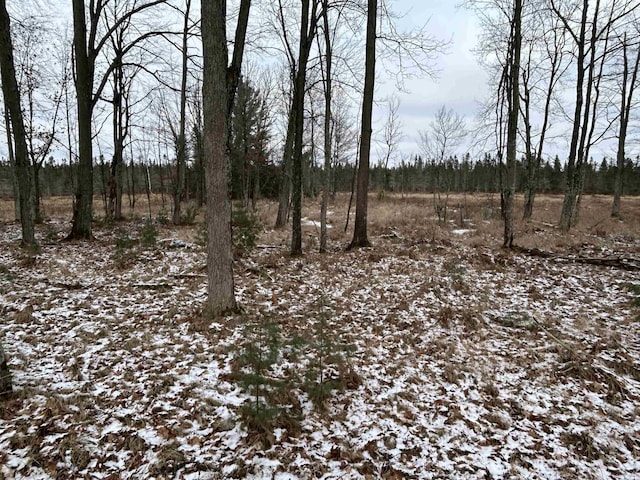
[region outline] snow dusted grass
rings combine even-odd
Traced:
[[[52,221],[40,229],[41,250],[33,255],[17,248],[18,226],[3,224],[0,243],[0,330],[13,376],[14,394],[0,404],[0,478],[391,478],[556,478],[631,479],[640,476],[640,338],[637,273],[513,254],[499,249],[500,221],[483,218],[484,199],[472,206],[466,233],[451,233],[464,226],[436,226],[426,197],[408,203],[402,198],[373,203],[370,214],[373,248],[346,253],[337,249],[348,242],[342,233],[343,205],[331,206],[333,254],[313,254],[316,231],[312,224],[306,230],[308,251],[302,259],[287,256],[287,232],[266,229],[258,240],[259,247],[236,261],[236,288],[243,314],[211,321],[198,316],[205,300],[205,255],[195,242],[198,226],[160,230],[160,240],[156,247],[135,246],[124,259],[116,254],[116,233],[100,226],[92,243],[59,242],[66,225]],[[296,429],[275,428],[270,449],[240,421],[241,406],[248,398],[232,375],[247,321],[265,314],[279,322],[284,337],[312,332],[321,297],[334,310],[327,325],[357,349],[347,359],[357,376],[344,391],[334,391],[324,412],[314,408],[304,390],[296,387],[288,400],[298,402],[304,416]],[[570,251],[622,254],[637,258],[640,247],[636,224],[610,224],[611,231],[589,232],[597,217],[589,216],[589,225],[563,238],[541,217],[519,228],[525,243]],[[308,359],[283,356],[275,373],[302,371]],[[131,223],[119,226],[135,239],[143,223]],[[263,218],[273,220],[273,204],[263,205]],[[304,212],[311,221],[318,219],[315,204]]]

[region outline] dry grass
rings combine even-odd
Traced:
[[[495,194],[451,195],[449,201],[448,223],[440,225],[434,212],[431,194],[386,194],[382,200],[372,193],[369,200],[368,225],[370,237],[383,236],[410,244],[448,245],[452,230],[463,228],[471,230],[464,235],[455,235],[456,239],[472,247],[495,246],[501,243],[502,223],[499,213],[499,196]],[[640,236],[640,197],[623,197],[621,218],[612,218],[610,212],[612,197],[602,195],[590,195],[583,198],[579,222],[569,234],[562,235],[556,227],[559,220],[563,197],[559,195],[539,195],[536,199],[533,218],[526,222],[521,220],[523,201],[521,196],[516,196],[516,242],[519,246],[557,251],[578,250],[586,244],[598,249],[616,242],[637,240]],[[330,249],[343,248],[350,240],[356,208],[352,208],[348,232],[344,231],[349,199],[349,194],[341,193],[330,203],[329,228]],[[70,221],[72,212],[72,197],[49,197],[42,200],[47,224],[41,227],[43,237],[56,240],[64,234],[64,227],[56,224]],[[265,200],[258,203],[258,217],[265,230],[261,235],[260,242],[275,245],[288,245],[289,228],[276,230],[272,228],[277,212],[277,202]],[[156,219],[162,211],[167,212],[170,208],[169,198],[165,197],[164,204],[160,195],[153,195],[150,207],[145,196],[138,196],[135,210],[130,209],[126,197],[124,212],[127,218],[137,220],[151,216]],[[313,225],[304,225],[304,250],[316,251],[319,228]],[[320,204],[318,199],[306,199],[302,215],[309,220],[319,221]],[[193,242],[198,229],[166,226],[171,230],[171,236]],[[13,201],[0,199],[0,222],[13,222]],[[94,211],[98,221],[102,216],[102,200],[97,196],[94,200]],[[200,225],[204,219],[204,210],[200,208],[194,220]],[[461,210],[465,212],[461,225]]]

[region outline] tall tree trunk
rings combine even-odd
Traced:
[[[236,93],[240,79],[243,56],[249,16],[250,12],[251,0],[241,0],[240,4],[238,17],[234,40],[234,46],[231,63],[227,70],[227,87],[228,91],[227,102],[227,108],[228,120],[230,120],[233,109]]]
[[[325,59],[326,69],[324,81],[325,105],[324,132],[324,157],[323,186],[320,221],[321,221],[320,238],[320,245],[319,250],[322,254],[327,251],[327,213],[331,175],[332,137],[331,121],[332,107],[332,50],[330,30],[328,15],[328,0],[323,0],[323,15],[325,50]]]
[[[185,176],[187,151],[186,150],[186,111],[187,89],[188,48],[189,26],[189,17],[191,5],[191,0],[187,0],[182,34],[182,68],[180,98],[180,109],[179,130],[176,145],[176,179],[174,195],[173,222],[175,226],[181,223],[181,205],[184,195]]]
[[[16,221],[20,221],[20,205],[17,172],[17,168],[15,163],[15,159],[11,129],[11,121],[7,105],[5,102],[4,109],[4,117],[5,121],[9,161],[12,171],[12,185],[14,205],[14,217]]]
[[[523,220],[531,218],[536,189],[537,179],[537,174],[539,166],[539,158],[534,154],[533,147],[531,120],[531,89],[529,83],[531,72],[531,59],[532,53],[529,49],[526,65],[522,70],[522,84],[523,96],[522,100],[524,104],[523,109],[523,119],[525,134],[525,161],[524,198],[524,205]]]
[[[85,8],[83,0],[73,0],[74,36],[73,40],[76,72],[75,79],[76,84],[78,119],[78,153],[79,157],[76,190],[76,198],[74,207],[72,228],[68,239],[92,239],[92,231],[93,179],[91,120],[92,116],[92,90],[93,76],[87,50]]]
[[[294,143],[292,159],[292,224],[291,255],[302,255],[302,237],[301,220],[302,198],[302,150],[304,123],[304,102],[306,78],[306,60],[305,56],[306,44],[308,40],[307,35],[309,8],[309,0],[302,0],[302,8],[298,68],[295,79],[292,108],[295,125]]]
[[[357,180],[356,203],[356,215],[354,225],[354,235],[348,249],[370,246],[367,234],[367,218],[370,151],[372,128],[372,114],[374,93],[375,71],[376,34],[377,12],[377,0],[368,0],[367,15],[366,49],[365,64],[365,77],[361,125],[361,137]]]
[[[579,33],[577,37],[577,56],[576,67],[577,71],[576,84],[576,101],[573,122],[573,128],[568,161],[566,171],[566,188],[559,226],[563,232],[567,232],[576,222],[578,210],[578,197],[581,191],[584,173],[584,164],[588,159],[585,154],[585,146],[587,135],[595,68],[596,49],[600,0],[596,0],[593,10],[593,20],[591,26],[591,34],[588,49],[586,43],[586,34],[588,23],[589,0],[583,0]],[[589,62],[585,66],[586,52],[590,52]],[[589,74],[585,85],[585,73]],[[604,61],[604,52],[602,57]]]
[[[228,121],[229,112],[233,107],[235,91],[229,88],[229,70],[227,66],[228,57],[226,38],[226,0],[201,0],[203,56],[204,61],[203,82],[203,154],[206,176],[207,202],[207,228],[208,236],[207,253],[208,299],[207,309],[210,316],[219,315],[237,308],[234,295],[231,206],[228,190],[228,154],[229,150]],[[235,49],[244,49],[245,35],[237,35],[233,59],[237,58]],[[239,23],[236,30],[246,31],[246,26]],[[248,10],[246,16],[241,16],[241,22],[248,22]],[[238,59],[239,66],[242,60],[241,55]]]
[[[13,55],[13,47],[10,32],[10,18],[6,9],[6,0],[0,0],[0,75],[2,82],[2,89],[5,102],[11,121],[11,127],[15,144],[15,152],[14,150],[20,209],[20,216],[22,231],[22,245],[35,245],[34,226],[34,210],[31,171],[28,155],[25,130],[20,101],[20,95],[16,79]]]
[[[302,202],[303,162],[304,105],[307,65],[310,51],[316,29],[317,19],[316,13],[318,0],[312,0],[312,7],[310,8],[310,0],[302,0],[302,6],[298,67],[295,79],[292,109],[294,113],[295,125],[294,145],[292,159],[292,224],[291,255],[302,255],[302,228],[301,224]]]
[[[202,28],[204,67],[203,80],[204,152],[207,186],[207,220],[208,242],[207,252],[208,288],[208,312],[212,317],[237,308],[234,295],[231,212],[231,204],[229,200],[227,170],[228,157],[227,142],[227,110],[228,104],[227,73],[226,18],[226,0],[202,0]]]
[[[625,153],[625,146],[630,113],[640,65],[640,52],[635,52],[636,57],[635,62],[631,71],[631,81],[627,83],[629,79],[629,71],[628,46],[625,32],[623,43],[623,76],[621,80],[622,91],[621,94],[621,105],[616,168],[614,186],[614,196],[611,215],[614,217],[620,216],[620,209],[623,179],[623,173],[626,154]]]
[[[521,46],[521,32],[522,0],[514,0],[514,13],[511,43],[512,47],[511,62],[509,66],[510,71],[509,94],[510,96],[507,135],[506,175],[503,193],[504,205],[503,211],[504,221],[504,228],[503,247],[512,249],[514,238],[514,198],[516,174],[517,137],[520,95],[519,90]]]
[[[293,144],[295,133],[295,123],[293,103],[290,108],[284,148],[279,188],[279,199],[277,216],[275,228],[284,227],[288,221],[291,190],[291,176],[292,160]]]
[[[121,50],[116,52],[116,66],[113,73],[114,92],[113,105],[113,130],[114,152],[110,167],[108,184],[109,188],[108,210],[107,216],[114,220],[120,220],[123,218],[122,213],[122,175],[124,156],[124,145],[127,126],[125,126],[123,101],[125,87],[123,76],[122,56]],[[117,48],[121,48],[120,44]]]

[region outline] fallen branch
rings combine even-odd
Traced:
[[[173,288],[172,284],[165,283],[161,283],[149,284],[145,283],[143,284],[134,284],[135,287],[145,289],[158,291],[167,290]]]
[[[571,256],[563,255],[534,248],[529,248],[514,246],[513,251],[531,256],[555,260],[558,261],[572,263],[579,263],[616,268],[628,271],[640,271],[640,259],[620,257],[597,257]]]
[[[202,278],[207,278],[207,275],[203,274],[183,273],[179,273],[175,274],[171,274],[170,276],[175,279],[183,279]]]
[[[611,392],[620,394],[634,400],[638,400],[638,397],[629,383],[605,366],[596,364],[598,357],[578,350],[577,346],[569,345],[554,334],[532,315],[531,317],[536,324],[559,345],[564,349],[570,360],[566,361],[564,368],[559,369],[558,372],[564,375],[570,375],[594,381],[598,380],[605,384]]]

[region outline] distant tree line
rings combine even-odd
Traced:
[[[460,161],[456,156],[443,162],[427,161],[417,154],[411,159],[392,166],[372,166],[370,172],[370,192],[431,193],[435,191],[457,193],[500,192],[499,165],[497,159],[486,154],[482,160],[474,161],[467,155]],[[259,150],[253,150],[253,157],[239,153],[242,148],[232,150],[230,191],[233,199],[249,204],[261,198],[277,199],[281,172],[279,166],[261,156]],[[125,206],[134,207],[138,197],[151,193],[166,197],[167,211],[170,207],[176,179],[175,162],[167,159],[163,162],[123,162],[123,190]],[[74,190],[73,182],[75,165],[62,164],[49,160],[42,164],[38,187],[44,197],[73,195]],[[615,186],[616,168],[614,159],[604,159],[598,163],[592,160],[585,166],[584,194],[613,194]],[[560,194],[564,192],[565,167],[557,156],[553,161],[542,161],[537,181],[537,191],[544,193]],[[194,202],[200,207],[204,204],[202,168],[195,159],[189,159],[185,171],[185,199]],[[303,172],[303,189],[306,197],[315,197],[322,192],[323,168],[311,161],[311,155],[306,154]],[[354,164],[338,164],[333,169],[329,184],[329,194],[350,191],[355,173]],[[625,160],[623,176],[623,195],[640,195],[640,158]],[[109,181],[109,163],[102,158],[95,161],[94,192],[103,198],[103,206],[108,209]],[[0,196],[10,199],[13,195],[13,168],[7,159],[0,160]],[[522,159],[516,163],[516,191],[520,193],[525,191],[527,185],[526,162]]]

